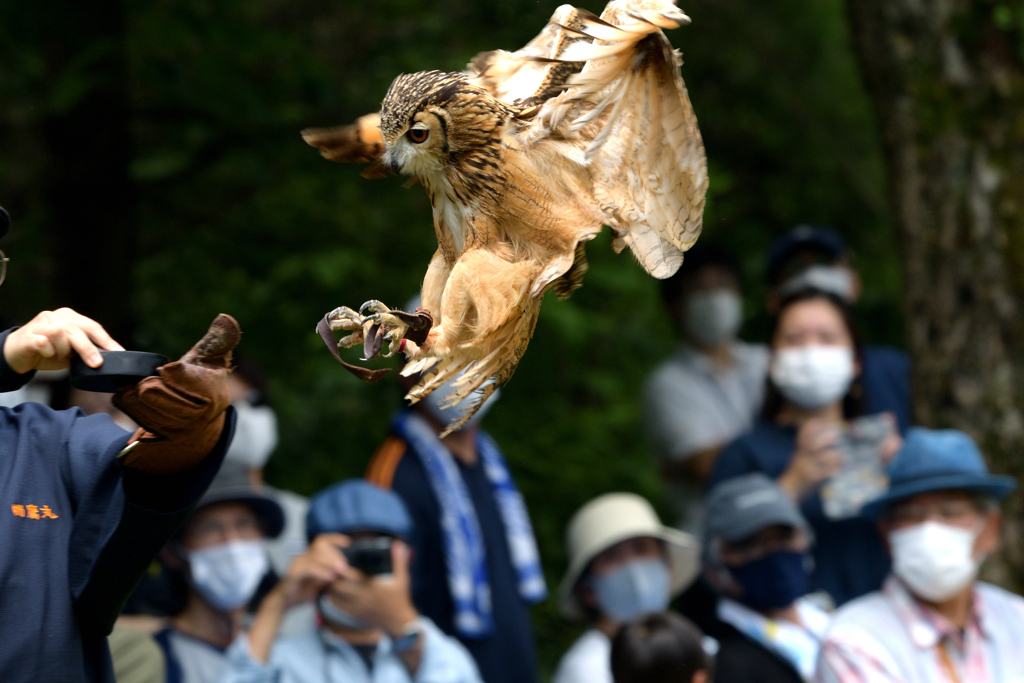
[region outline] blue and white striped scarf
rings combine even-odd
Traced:
[[[410,411],[401,411],[392,422],[392,431],[404,440],[421,460],[441,511],[441,525],[450,592],[453,598],[455,628],[461,636],[481,639],[493,633],[494,624],[484,542],[475,510],[454,458],[425,419]],[[512,479],[498,446],[486,433],[478,430],[476,446],[506,532],[506,538],[512,561],[518,577],[518,588],[523,599],[532,604],[546,599],[547,590],[540,564],[536,541],[523,499]]]

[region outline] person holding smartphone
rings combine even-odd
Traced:
[[[223,683],[319,683],[482,683],[475,663],[464,647],[418,613],[412,604],[409,575],[409,539],[414,525],[399,496],[361,480],[349,480],[334,485],[312,498],[307,519],[308,551],[294,560],[285,576],[262,602],[247,634],[240,636],[228,650],[228,664],[219,681]],[[303,602],[313,602],[321,619],[305,634],[289,638],[277,638],[284,611]]]
[[[862,349],[850,306],[832,292],[812,288],[796,291],[782,300],[770,331],[771,356],[765,404],[760,421],[723,451],[711,475],[708,486],[752,472],[761,472],[773,479],[798,504],[816,536],[811,592],[826,591],[837,606],[879,588],[889,569],[889,557],[871,522],[853,514],[841,519],[828,515],[823,502],[824,486],[852,460],[843,452],[850,436],[867,413],[862,382]],[[893,418],[884,438],[877,440],[877,461],[886,463],[902,444]]]

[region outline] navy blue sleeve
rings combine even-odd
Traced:
[[[187,518],[219,469],[233,433],[235,421],[234,409],[230,407],[220,439],[211,453],[193,468],[175,475],[154,475],[123,466],[115,458],[125,441],[118,441],[115,449],[106,453],[105,466],[95,467],[96,476],[91,478],[91,487],[80,503],[69,548],[72,597],[75,602],[75,612],[83,632],[94,635],[108,635],[122,606],[157,553]],[[70,468],[79,487],[88,477],[84,475],[89,460],[76,445],[71,449]]]
[[[708,491],[723,481],[755,471],[760,471],[756,464],[748,442],[750,435],[746,434],[739,437],[727,446],[718,457],[707,483]]]
[[[867,414],[874,414],[887,411],[893,413],[896,417],[901,435],[913,422],[913,405],[911,387],[911,363],[907,354],[892,347],[873,345],[864,348],[862,375],[861,379],[864,390]]]
[[[29,381],[34,376],[35,371],[22,374],[15,373],[10,367],[7,362],[2,351],[8,335],[18,328],[12,328],[0,333],[0,392],[7,392],[17,390]]]

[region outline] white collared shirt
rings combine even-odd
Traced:
[[[785,620],[769,618],[735,601],[724,597],[719,600],[716,614],[720,620],[731,625],[746,636],[790,663],[804,680],[811,680],[821,642],[829,623],[829,614],[806,599],[800,599],[795,604],[802,626]]]
[[[1024,683],[1024,599],[992,585],[975,582],[971,612],[964,630],[957,628],[941,615],[914,598],[895,576],[890,575],[882,589],[851,602],[837,613],[823,643],[815,680],[821,683]]]

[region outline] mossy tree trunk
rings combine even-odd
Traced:
[[[890,199],[901,242],[908,341],[914,364],[914,391],[917,422],[930,427],[956,427],[976,437],[994,470],[1024,477],[1024,221],[1024,74],[1022,68],[1024,4],[960,0],[847,0],[847,11],[863,77],[876,109],[889,176]],[[1024,507],[1018,494],[1006,508],[1007,521],[1001,558],[991,564],[994,580],[1024,588]]]

